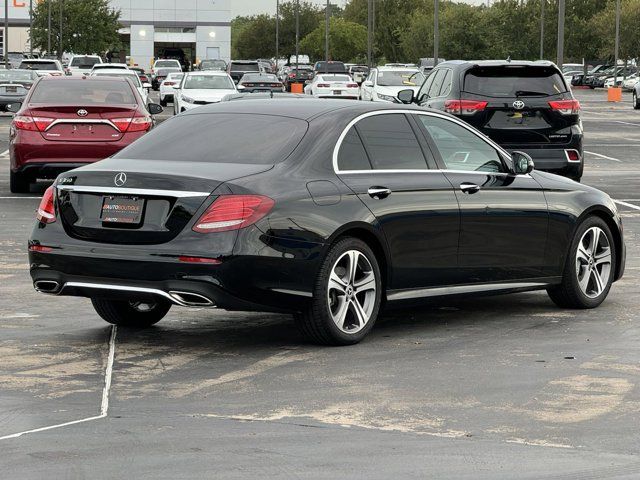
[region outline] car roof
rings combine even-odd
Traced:
[[[84,75],[82,76],[48,76],[40,77],[39,82],[49,82],[54,81],[58,82],[71,81],[76,81],[80,80],[97,82],[112,81],[128,82],[127,78],[107,76],[106,75],[102,76]],[[117,72],[122,72],[121,70]]]
[[[129,75],[133,76],[136,75],[137,77],[137,72],[130,70],[121,69],[113,68],[112,69],[106,68],[101,68],[103,69],[98,69],[99,74],[97,72],[96,75],[104,75],[106,73],[116,73],[120,75]]]
[[[204,70],[206,71],[202,71],[182,72],[187,76],[191,76],[195,75],[202,76],[219,76],[228,77],[228,74],[224,71],[218,71],[214,70],[212,71]],[[181,73],[179,72],[170,72],[173,73]]]
[[[25,59],[21,61],[24,63],[47,63],[56,62],[59,60],[55,59],[41,59],[43,58],[37,59],[33,59],[25,58]]]
[[[540,60],[533,61],[523,60],[449,60],[447,61],[438,63],[437,67],[446,66],[468,66],[472,67],[477,66],[485,66],[489,67],[496,66],[532,66],[553,67],[557,66],[553,62]]]
[[[380,66],[382,67],[377,67],[377,70],[382,71],[411,71],[418,72],[422,71],[420,69],[416,67],[400,66]]]
[[[228,113],[249,114],[282,116],[309,121],[319,116],[339,112],[347,116],[358,115],[372,111],[389,110],[424,111],[426,109],[414,106],[377,102],[348,102],[341,99],[324,99],[320,100],[315,98],[282,98],[275,101],[268,99],[247,99],[240,102],[224,102],[202,106],[181,114],[185,115],[213,113]]]

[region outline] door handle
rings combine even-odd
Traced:
[[[377,199],[383,199],[389,196],[392,192],[392,190],[388,188],[384,187],[377,186],[373,186],[368,189],[368,193],[372,198]]]
[[[481,190],[481,187],[475,184],[468,182],[464,182],[460,184],[460,189],[463,193],[468,194],[472,194],[476,193]]]

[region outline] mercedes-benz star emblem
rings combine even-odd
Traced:
[[[115,185],[119,187],[124,185],[126,183],[127,177],[125,173],[124,172],[120,172],[114,177],[114,181]]]
[[[517,110],[521,110],[525,107],[525,103],[524,102],[520,100],[516,100],[513,104],[513,107]]]
[[[88,111],[84,109],[81,109],[77,111],[77,115],[81,117],[84,117],[88,115]]]

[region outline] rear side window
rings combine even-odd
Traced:
[[[163,160],[175,162],[199,162],[245,164],[274,164],[285,160],[294,150],[306,133],[308,126],[307,121],[285,117],[267,115],[216,113],[179,115],[167,121],[114,156],[118,158],[141,160]]]
[[[371,165],[359,135],[354,127],[352,127],[344,138],[339,151],[338,158],[338,168],[343,171],[348,170],[371,170]]]
[[[547,96],[556,95],[567,91],[565,83],[558,70],[552,67],[530,66],[493,66],[491,67],[477,67],[472,69],[466,74],[464,82],[464,91],[470,93],[484,96],[499,97],[533,96]]]
[[[94,81],[84,80],[60,79],[58,80],[42,81],[37,84],[30,98],[29,103],[38,103],[68,105],[134,104],[137,102],[129,83],[116,80],[112,81],[106,80]]]
[[[357,130],[361,137],[369,157],[373,169],[427,169],[427,164],[415,134],[404,114],[382,114],[365,118],[356,124]]]

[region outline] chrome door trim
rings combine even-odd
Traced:
[[[183,198],[192,197],[205,197],[210,195],[210,192],[187,191],[133,188],[112,187],[94,186],[64,185],[57,185],[57,189],[63,191],[78,192],[102,194],[113,194],[136,195],[171,197]]]
[[[517,283],[496,283],[439,287],[426,288],[390,291],[387,291],[387,300],[393,301],[409,299],[433,297],[460,294],[519,289],[530,289],[543,288],[549,285],[549,283],[543,282],[519,282]]]

